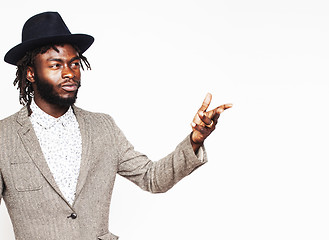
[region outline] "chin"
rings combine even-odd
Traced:
[[[77,97],[76,93],[74,96],[67,97],[63,97],[56,95],[48,95],[43,97],[44,100],[49,103],[55,105],[63,107],[68,107],[72,105],[76,102]]]

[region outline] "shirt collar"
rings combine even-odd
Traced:
[[[48,114],[38,107],[34,100],[31,102],[31,106],[32,113],[30,117],[31,121],[35,122],[41,126],[46,129],[48,129],[54,126],[55,124],[60,123],[65,127],[66,126],[70,123],[76,119],[71,105],[65,114],[57,118],[54,117]]]

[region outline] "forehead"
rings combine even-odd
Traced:
[[[68,44],[65,44],[61,45],[55,45],[56,49],[52,48],[52,47],[45,52],[46,53],[41,53],[36,56],[36,61],[47,61],[51,59],[55,59],[70,60],[73,58],[75,58],[79,55],[77,51],[72,45]]]

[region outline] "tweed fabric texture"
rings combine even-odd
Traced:
[[[16,240],[114,240],[119,238],[108,231],[109,221],[109,209],[113,187],[117,173],[123,176],[145,190],[154,193],[166,192],[180,180],[208,161],[204,150],[204,162],[200,161],[194,153],[190,143],[190,136],[186,137],[171,154],[157,161],[153,162],[144,155],[135,150],[109,115],[88,112],[74,106],[73,109],[80,127],[82,142],[82,152],[80,172],[76,189],[76,196],[72,206],[63,196],[47,164],[32,125],[28,117],[26,108],[0,122],[0,195],[5,201],[14,229]]]

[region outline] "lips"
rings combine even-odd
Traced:
[[[76,84],[64,84],[63,86],[62,84],[62,89],[68,92],[73,92],[77,90],[78,89],[78,85]]]

